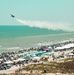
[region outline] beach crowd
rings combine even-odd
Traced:
[[[74,41],[65,41],[67,42],[58,43],[50,45],[42,45],[36,48],[33,48],[33,47],[22,50],[15,51],[2,53],[0,55],[0,70],[5,70],[9,69],[13,66],[14,66],[18,67],[19,65],[19,69],[15,70],[15,72],[20,71],[18,72],[22,71],[21,66],[26,65],[24,64],[35,63],[37,62],[38,63],[42,61],[42,62],[45,61],[53,61],[58,60],[62,58],[73,57],[74,55]]]

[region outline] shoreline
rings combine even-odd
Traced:
[[[68,41],[72,40],[70,41],[74,40],[74,36],[73,35],[74,33],[62,33],[63,34],[58,34],[44,35],[30,36],[25,36],[27,37],[23,36],[25,37],[20,37],[5,39],[0,39],[0,46],[3,46],[1,47],[0,48],[0,52],[2,50],[3,51],[2,47],[3,48],[5,49],[5,47],[8,51],[7,47],[8,48],[11,48],[9,49],[12,50],[14,49],[10,49],[16,47],[21,47],[18,49],[22,49],[30,47],[38,47],[39,45],[37,44],[41,43],[45,43],[46,44],[47,43],[52,44],[56,43],[54,44],[66,41]],[[69,35],[71,34],[71,36]],[[17,48],[16,50],[18,50]],[[58,38],[59,38],[59,39],[58,40]],[[4,51],[5,51],[5,50],[4,49]]]
[[[20,66],[17,67],[17,66],[13,66],[10,69],[7,69],[7,70],[1,70],[0,73],[4,74],[3,73],[13,73],[14,72],[14,74],[17,69],[19,69]],[[28,50],[26,49],[26,51],[25,50],[20,50],[18,52],[14,52],[14,53],[19,55],[19,54],[23,54],[23,52],[31,52],[31,51],[35,51],[38,50],[38,48],[34,50],[34,48],[30,48]],[[61,62],[62,59],[60,59],[58,60],[58,59],[53,60],[53,58],[52,55],[49,55],[49,60],[48,60],[49,62],[53,62],[55,61],[58,62],[58,63]],[[58,44],[60,45],[60,44],[62,44],[62,45],[70,44],[70,43],[74,43],[74,41],[67,41],[67,42],[57,43],[57,44],[53,44],[53,45],[51,45],[51,48],[54,45],[56,46]],[[74,48],[73,49],[70,48],[70,50],[67,49],[67,51],[63,51],[65,55],[73,51]],[[54,51],[54,54],[56,57],[57,55],[61,55],[62,52],[60,52],[60,54],[58,54],[59,52],[57,51],[57,52]],[[10,53],[10,55],[12,54],[10,52],[6,53],[9,54]],[[29,64],[25,64],[25,65],[29,65],[30,63]],[[31,64],[33,64],[33,62]],[[15,67],[15,70],[14,70]],[[64,58],[65,59],[65,57]],[[50,46],[50,45],[49,45]],[[46,46],[47,47],[47,46]],[[53,47],[54,48],[54,47]],[[54,50],[54,49],[53,49]],[[13,54],[14,55],[14,54]],[[4,59],[4,58],[3,58]]]

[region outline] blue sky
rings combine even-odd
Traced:
[[[17,18],[24,20],[30,20],[34,21],[32,20],[39,21],[46,21],[54,23],[56,22],[57,23],[66,23],[70,25],[68,26],[73,28],[74,22],[74,0],[0,0],[0,25],[15,25],[22,24],[20,23],[14,19],[10,17],[10,14],[14,14]]]

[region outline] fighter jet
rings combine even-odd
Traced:
[[[12,16],[14,19],[15,16],[11,14],[11,18]]]

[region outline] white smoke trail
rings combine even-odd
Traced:
[[[72,28],[70,28],[70,24],[66,23],[59,23],[61,22],[55,23],[57,22],[54,23],[46,21],[33,21],[27,20],[29,21],[23,20],[21,20],[16,18],[17,21],[27,26],[33,27],[46,28],[50,30],[50,29],[57,30],[59,29],[67,31],[74,31],[74,29]]]

